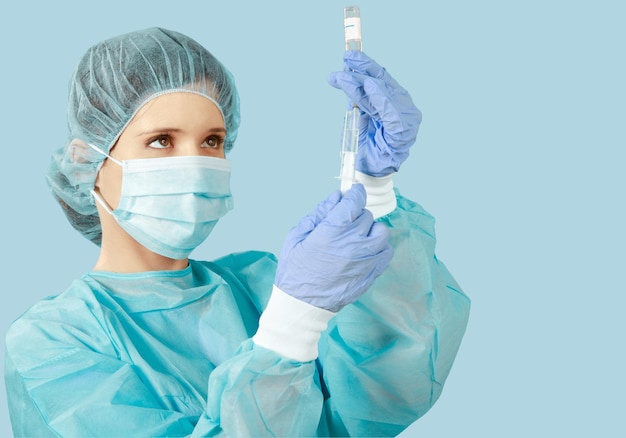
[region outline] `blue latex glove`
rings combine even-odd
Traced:
[[[302,219],[297,226],[292,229],[285,241],[278,263],[275,283],[278,288],[293,297],[317,307],[336,312],[346,305],[353,302],[364,293],[379,275],[383,273],[392,258],[393,250],[388,242],[389,232],[385,225],[374,221],[371,213],[364,209],[366,198],[365,190],[362,185],[356,184],[341,197],[339,190],[333,193],[310,214]]]
[[[409,93],[392,78],[386,70],[362,52],[356,51],[347,51],[344,56],[344,71],[331,73],[328,79],[329,84],[344,91],[349,100],[349,107],[352,107],[352,103],[357,104],[361,112],[359,143],[359,150],[357,158],[356,169],[366,174],[378,177],[397,172],[401,164],[409,156],[409,149],[415,141],[421,119],[421,113],[413,103]]]

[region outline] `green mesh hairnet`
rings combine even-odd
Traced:
[[[47,177],[48,184],[72,225],[86,237],[98,245],[101,241],[101,226],[94,200],[90,192],[94,187],[96,175],[105,157],[85,145],[89,143],[108,153],[136,112],[148,101],[160,94],[180,90],[184,90],[202,94],[217,102],[224,116],[227,133],[224,146],[227,151],[232,148],[239,124],[239,101],[233,77],[217,59],[197,42],[182,34],[159,28],[152,28],[119,36],[99,43],[88,50],[81,60],[70,82],[68,110],[68,122],[71,139],[65,147],[58,150],[53,154]]]

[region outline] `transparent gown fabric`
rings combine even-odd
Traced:
[[[64,293],[36,304],[11,326],[8,333],[5,377],[13,429],[16,436],[360,436],[394,436],[426,412],[439,397],[463,336],[469,312],[469,301],[442,263],[435,256],[434,219],[418,205],[398,195],[398,209],[379,220],[389,226],[395,253],[389,268],[357,302],[342,309],[322,335],[319,360],[303,363],[289,360],[256,345],[250,339],[257,329],[258,319],[269,298],[276,268],[276,257],[259,251],[233,254],[209,263],[192,261],[184,271],[132,274],[90,273],[73,283]]]

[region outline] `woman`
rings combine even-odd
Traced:
[[[342,90],[362,109],[358,183],[343,195],[334,192],[289,233],[278,261],[273,255],[259,252],[232,254],[209,263],[190,260],[188,254],[206,238],[217,221],[232,207],[229,185],[230,165],[224,154],[233,146],[239,123],[238,97],[232,76],[208,51],[185,35],[158,28],[123,35],[94,45],[82,59],[71,81],[68,113],[71,142],[53,156],[47,182],[74,227],[102,248],[94,269],[59,295],[36,304],[13,324],[7,336],[6,384],[15,436],[210,436],[223,434],[233,436],[395,435],[427,411],[438,398],[465,330],[470,302],[434,254],[433,219],[417,205],[393,191],[392,179],[415,139],[421,115],[406,92],[382,68],[361,52],[346,52],[346,71],[331,74],[330,84]]]

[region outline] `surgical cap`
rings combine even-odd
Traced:
[[[90,48],[81,60],[70,81],[68,109],[69,140],[67,145],[53,153],[47,176],[47,181],[54,196],[62,207],[71,224],[87,238],[97,244],[101,244],[101,226],[95,202],[90,192],[94,187],[97,173],[105,157],[86,145],[91,144],[108,153],[135,114],[145,103],[158,96],[170,92],[183,91],[203,94],[216,102],[223,113],[226,131],[225,146],[226,152],[232,148],[239,124],[239,100],[233,77],[217,59],[197,42],[182,34],[159,28],[152,28],[126,34],[101,42]]]

